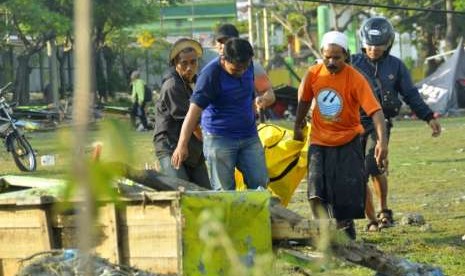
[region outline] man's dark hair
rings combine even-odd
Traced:
[[[251,45],[247,40],[240,38],[232,38],[225,43],[223,52],[223,56],[228,62],[233,63],[244,63],[250,61],[254,55],[253,49]]]
[[[237,29],[234,25],[227,23],[218,27],[215,34],[215,40],[220,40],[239,37],[239,33]]]

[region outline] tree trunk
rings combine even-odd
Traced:
[[[426,58],[427,57],[432,56],[436,54],[436,47],[434,43],[434,36],[432,32],[427,32],[424,38],[424,42],[422,46],[422,50]],[[427,62],[425,70],[425,77],[428,76],[436,70],[438,66],[438,62],[434,59],[429,59]]]
[[[448,51],[452,50],[456,48],[456,44],[457,28],[455,22],[455,15],[452,13],[446,13],[446,34],[445,38],[446,46],[446,51]],[[454,9],[452,0],[445,0],[446,4],[446,10],[452,10]]]
[[[4,75],[5,69],[3,55],[4,54],[0,53],[0,86],[3,86],[4,83],[6,83],[5,78],[5,73]]]
[[[95,61],[95,72],[98,97],[99,102],[105,102],[108,96],[107,89],[107,81],[105,75],[105,67],[103,63],[103,54],[101,48],[100,48],[96,50]]]
[[[332,240],[331,244],[334,254],[338,257],[359,265],[366,267],[378,272],[376,275],[383,276],[397,276],[414,275],[419,276],[444,275],[441,270],[442,269],[426,264],[415,263],[405,259],[394,256],[377,249],[375,245],[361,242],[356,242],[352,241],[345,243],[338,242],[337,240]]]
[[[47,41],[47,50],[49,62],[49,75],[51,87],[53,108],[57,111],[58,111],[59,107],[59,88],[60,84],[59,82],[58,75],[59,69],[58,71],[57,53],[57,49],[55,40],[54,38]]]
[[[73,64],[71,61],[72,52],[73,51],[69,50],[65,52],[66,57],[67,71],[68,81],[65,88],[65,94],[63,95],[64,97],[67,96],[72,95],[72,91],[74,90],[73,73]]]
[[[103,49],[103,56],[105,64],[106,74],[107,92],[107,96],[113,97],[114,95],[114,86],[115,80],[114,82],[115,77],[113,73],[115,56],[113,50],[109,47],[105,46]]]
[[[14,97],[15,101],[17,101],[19,105],[24,105],[28,104],[30,99],[29,88],[29,77],[31,70],[29,66],[30,54],[22,54],[17,57],[18,65],[16,71],[16,81],[15,86]]]
[[[58,69],[59,87],[59,98],[62,99],[64,98],[66,89],[66,81],[65,74],[66,74],[65,70],[66,54],[63,50],[63,46],[60,46],[60,48],[57,52]]]

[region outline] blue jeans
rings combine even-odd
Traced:
[[[205,155],[211,183],[214,190],[234,190],[236,186],[235,182],[234,173],[235,168],[242,172],[246,184],[249,189],[256,189],[260,187],[266,188],[267,184],[269,180],[263,148],[258,136],[241,139],[235,139],[208,133],[204,133],[203,139],[204,155]]]
[[[158,156],[158,157],[163,174],[167,176],[181,179],[192,182],[196,184],[201,187],[208,189],[212,189],[208,175],[208,173],[205,162],[200,162],[196,167],[189,166],[182,164],[179,169],[175,169],[171,164],[171,155]]]

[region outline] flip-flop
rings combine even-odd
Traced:
[[[377,214],[378,226],[380,229],[384,228],[393,227],[394,225],[393,215],[392,210],[388,209],[386,209],[381,211]]]
[[[380,230],[379,226],[377,221],[371,221],[366,225],[365,230],[367,232],[379,232]]]

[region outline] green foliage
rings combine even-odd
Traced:
[[[37,0],[33,1],[21,0],[10,0],[5,2],[5,6],[16,21],[18,22],[19,30],[15,31],[20,31],[26,35],[34,37],[53,31],[57,34],[64,34],[70,31],[71,27],[71,21],[70,14],[64,13],[71,1],[57,1]]]
[[[114,0],[110,1],[106,0],[94,1],[94,23],[97,29],[101,30],[106,34],[112,31],[119,30],[125,27],[133,26],[139,24],[153,22],[157,20],[158,15],[159,3],[156,1],[134,0],[129,1],[125,0]]]
[[[456,9],[457,10],[461,11],[465,11],[465,1],[463,0],[456,0],[452,2],[454,3],[453,4]]]
[[[119,120],[109,120],[102,123],[95,137],[95,141],[90,148],[89,158],[84,163],[84,170],[88,173],[88,177],[84,180],[90,183],[91,192],[94,200],[110,200],[118,204],[118,195],[115,186],[115,180],[123,174],[116,168],[100,162],[97,160],[91,160],[90,156],[94,154],[97,147],[101,147],[102,154],[108,162],[119,162],[129,164],[133,164],[133,145],[128,137],[130,131],[128,125]],[[70,207],[69,203],[75,197],[78,190],[77,186],[81,181],[84,176],[78,175],[79,179],[73,178],[77,176],[71,171],[68,172],[68,183],[63,192],[64,205],[60,207],[66,209]],[[62,142],[61,149],[69,148],[69,144]],[[63,132],[62,136],[69,136],[72,132]],[[63,139],[60,141],[69,141],[72,139]],[[98,159],[102,158],[99,155]]]
[[[293,13],[289,13],[287,18],[291,26],[294,33],[300,32],[299,31],[299,30],[305,23],[306,25],[306,20],[307,20],[304,15],[300,13],[292,12]]]

